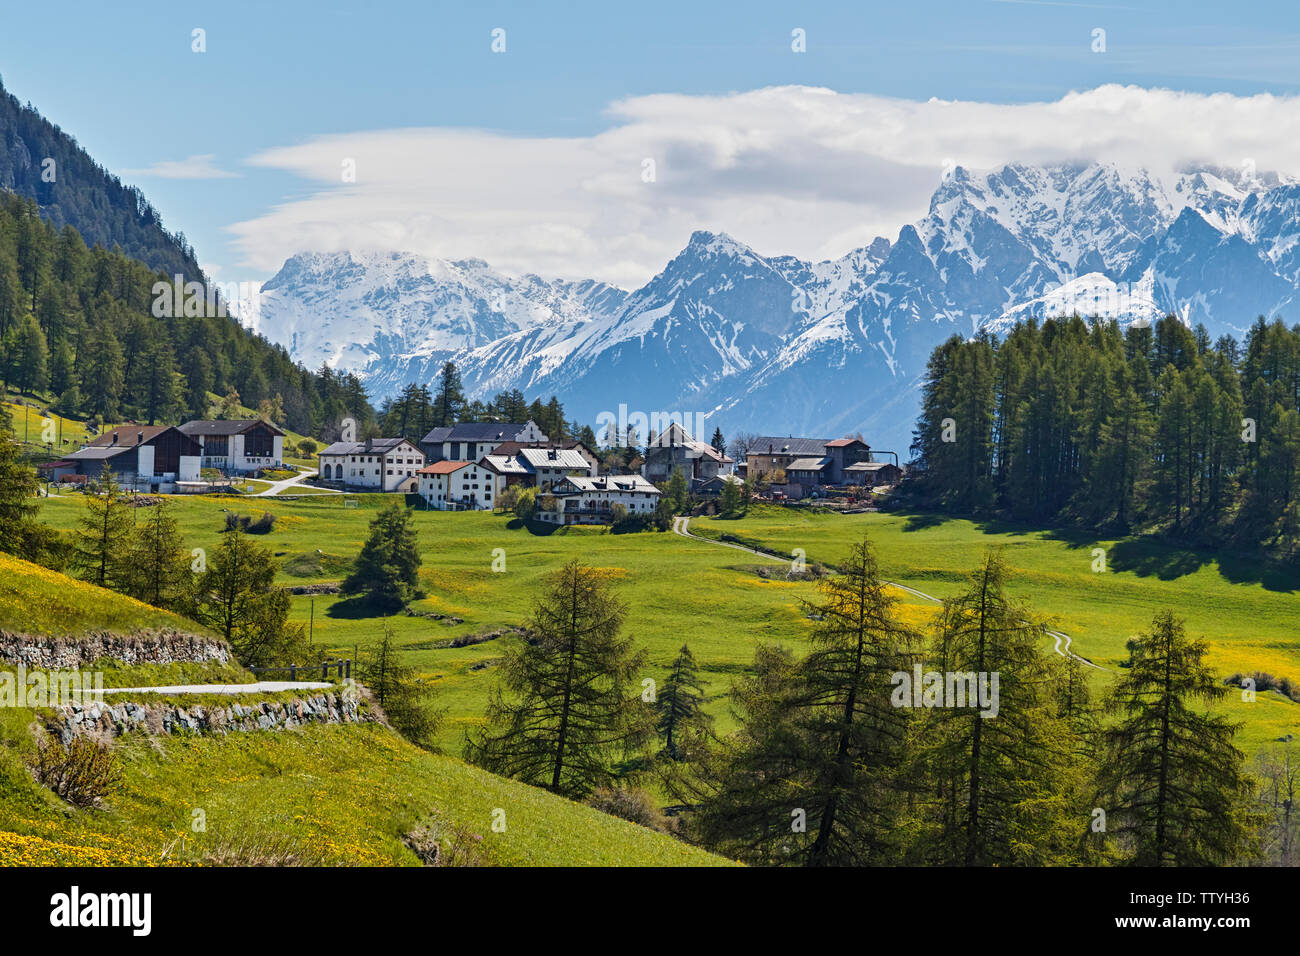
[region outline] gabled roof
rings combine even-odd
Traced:
[[[868,447],[867,443],[857,438],[841,438],[826,443],[826,448],[845,447],[854,444],[859,444]]]
[[[334,442],[318,452],[318,456],[325,455],[333,456],[338,455],[370,455],[377,454],[382,455],[392,451],[404,443],[410,444],[417,454],[423,454],[408,439],[400,438],[382,438],[372,439],[362,442],[352,442],[340,441]]]
[[[565,483],[573,487],[574,491],[570,493],[612,491],[637,492],[657,495],[662,493],[657,487],[640,475],[606,475],[593,478],[585,476],[567,476],[561,484],[561,490]],[[563,496],[564,490],[557,491],[553,489],[553,493]]]
[[[889,462],[859,462],[844,468],[845,472],[854,471],[877,471],[887,467],[895,468],[898,467]]]
[[[515,456],[531,471],[541,468],[555,469],[560,468],[576,469],[585,471],[591,467],[591,463],[580,453],[573,449],[535,448],[521,448]]]
[[[478,442],[499,441],[515,441],[523,432],[529,423],[522,424],[493,422],[467,422],[434,428],[422,439],[422,443],[437,444],[448,441],[474,441]]]
[[[269,428],[278,435],[285,435],[283,431],[269,422],[261,419],[242,419],[238,420],[193,420],[180,425],[179,429],[186,434],[194,437],[212,435],[230,435],[241,434],[260,424]]]
[[[460,460],[442,460],[421,468],[417,472],[417,474],[430,475],[441,475],[450,474],[476,463],[470,461]]]
[[[497,454],[485,455],[481,462],[499,474],[509,474],[526,475],[530,472],[518,459],[509,455]]]
[[[139,444],[145,444],[172,427],[164,425],[142,426],[128,426],[124,425],[109,430],[88,442],[88,447],[133,447]]]
[[[813,438],[779,437],[765,437],[756,438],[749,444],[747,454],[765,455],[770,454],[779,455],[783,454],[801,456],[822,455],[829,442],[825,439]]]
[[[731,463],[733,459],[717,451],[711,444],[695,439],[679,423],[673,422],[650,440],[647,447],[647,457],[653,449],[684,447],[698,456],[711,458],[721,463]]]

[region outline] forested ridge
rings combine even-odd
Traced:
[[[74,226],[89,245],[101,244],[108,249],[119,248],[124,254],[170,275],[180,273],[189,281],[203,281],[203,274],[183,233],[168,233],[159,215],[137,186],[127,185],[93,160],[74,138],[40,115],[32,105],[22,106],[0,83],[0,188],[37,202],[41,216],[59,230],[65,225]]]
[[[954,336],[932,352],[923,384],[923,407],[914,435],[912,489],[926,505],[958,513],[996,515],[1037,523],[1070,524],[1112,531],[1157,531],[1209,544],[1260,547],[1294,556],[1300,537],[1300,327],[1257,319],[1242,344],[1227,335],[1212,343],[1203,325],[1192,330],[1172,315],[1151,326],[1122,329],[1115,323],[1077,317],[1020,322],[1002,339],[985,334],[969,339]]]
[[[170,278],[118,251],[88,246],[72,225],[58,229],[42,219],[33,200],[0,192],[0,386],[37,397],[51,396],[54,409],[65,416],[112,422],[129,419],[170,424],[212,414],[212,395],[227,398],[230,409],[241,405],[257,409],[266,400],[277,423],[304,434],[328,434],[346,416],[368,425],[374,417],[359,379],[324,368],[312,373],[293,361],[285,349],[251,332],[205,303],[202,316],[154,316],[154,285]]]

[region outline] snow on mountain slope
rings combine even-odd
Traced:
[[[883,237],[836,260],[812,263],[790,256],[765,256],[725,234],[698,231],[660,273],[632,293],[599,283],[505,276],[479,260],[445,262],[398,254],[296,255],[265,287],[257,327],[309,365],[323,361],[361,373],[377,399],[412,381],[430,382],[448,357],[458,364],[469,392],[480,395],[517,387],[530,396],[558,394],[572,414],[585,421],[625,403],[632,409],[709,412],[725,429],[813,434],[863,431],[874,445],[905,452],[917,402],[915,388],[931,349],[949,335],[1003,330],[1018,318],[1072,311],[1130,322],[1173,312],[1218,334],[1239,334],[1258,314],[1273,315],[1291,307],[1300,291],[1300,184],[1247,169],[1193,168],[1168,179],[1111,164],[1010,165],[980,176],[958,168],[936,189],[926,214],[891,242]]]

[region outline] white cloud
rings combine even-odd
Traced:
[[[923,215],[948,159],[975,171],[1008,163],[1098,159],[1165,173],[1192,161],[1237,166],[1249,159],[1260,169],[1300,175],[1300,97],[1199,94],[1111,85],[1046,102],[1010,105],[959,101],[913,101],[803,87],[782,87],[713,96],[661,94],[630,98],[610,105],[606,130],[583,138],[529,138],[478,130],[422,128],[323,136],[301,145],[270,149],[249,160],[258,166],[289,171],[314,182],[312,194],[232,226],[247,267],[273,273],[293,252],[378,248],[451,258],[480,257],[507,271],[601,278],[633,288],[659,270],[696,228],[727,232],[763,253],[825,258],[838,256],[880,234],[894,239],[900,226]],[[642,182],[644,159],[655,160],[656,182]],[[343,161],[355,161],[356,182],[343,182]]]
[[[184,160],[163,160],[144,168],[122,170],[123,175],[150,177],[169,179],[204,179],[235,178],[237,174],[219,168],[215,162],[215,154],[190,155]]]

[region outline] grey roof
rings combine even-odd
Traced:
[[[573,449],[521,448],[516,457],[523,462],[528,469],[534,471],[540,467],[555,469],[561,467],[586,471],[591,467],[591,463],[579,452]]]
[[[115,446],[88,446],[80,450],[63,456],[65,460],[75,461],[88,460],[104,460],[135,449],[136,445],[119,445]]]
[[[453,425],[433,428],[422,440],[423,443],[436,444],[448,441],[514,441],[526,427],[527,423],[522,424],[491,422],[466,422]]]
[[[486,455],[482,460],[500,474],[514,474],[525,475],[529,473],[527,468],[518,459],[509,456],[495,455]]]
[[[317,455],[363,455],[384,454],[393,450],[408,439],[398,438],[373,439],[363,442],[351,442],[337,441],[319,451]]]
[[[661,494],[660,490],[650,482],[640,475],[606,475],[593,478],[584,476],[568,476],[565,480],[571,484],[580,492],[616,491],[639,492],[656,495]],[[556,492],[562,496],[563,492]]]
[[[787,471],[803,470],[812,471],[820,471],[829,463],[829,459],[825,458],[802,458],[792,461],[786,468]]]
[[[244,419],[242,420],[193,420],[178,426],[181,431],[190,436],[207,435],[231,435],[240,434],[257,424],[264,424],[279,434],[284,435],[283,431],[272,424],[260,419]]]
[[[747,454],[786,454],[802,456],[823,455],[829,439],[785,437],[758,437],[748,445]]]
[[[860,462],[845,467],[843,471],[876,471],[886,467],[898,467],[889,462]]]

